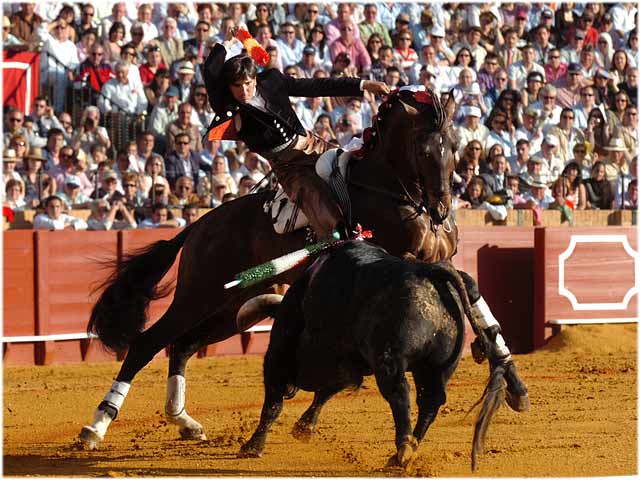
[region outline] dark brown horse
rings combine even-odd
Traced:
[[[159,241],[126,258],[116,266],[92,312],[88,330],[96,333],[105,346],[116,351],[129,349],[116,381],[95,412],[93,424],[82,429],[81,437],[87,446],[96,447],[103,438],[110,422],[116,417],[135,375],[165,346],[171,345],[166,411],[170,421],[178,425],[183,438],[204,438],[203,427],[185,412],[185,370],[188,359],[203,346],[221,341],[239,332],[238,325],[249,325],[272,314],[281,297],[267,294],[274,284],[290,283],[303,271],[299,268],[259,285],[243,290],[226,290],[222,287],[238,272],[303,247],[305,242],[305,232],[277,235],[262,205],[274,195],[271,191],[242,197],[215,209],[168,241]],[[349,187],[354,221],[373,231],[375,241],[393,255],[412,257],[428,262],[449,259],[456,250],[457,230],[449,215],[451,200],[450,187],[457,141],[451,120],[454,104],[451,95],[444,106],[432,91],[395,91],[382,106],[365,144],[363,157],[352,163]],[[149,301],[157,296],[156,286],[172,265],[181,247],[182,251],[174,299],[167,311],[154,325],[143,331]]]

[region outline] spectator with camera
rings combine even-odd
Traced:
[[[70,145],[76,150],[83,150],[86,155],[90,155],[90,150],[92,145],[98,144],[103,146],[108,150],[111,146],[111,141],[106,128],[99,125],[101,115],[100,111],[96,106],[90,105],[85,108],[80,119],[80,123],[76,130],[75,134],[71,140]]]
[[[122,200],[114,200],[111,204],[102,198],[91,203],[91,213],[88,219],[88,230],[110,230],[135,229],[138,225],[133,215]]]

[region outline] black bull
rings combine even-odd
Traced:
[[[292,386],[315,392],[314,402],[296,424],[293,432],[296,437],[307,437],[313,432],[322,406],[334,395],[347,387],[360,386],[365,375],[374,375],[381,393],[391,406],[396,430],[395,441],[397,452],[392,458],[404,468],[415,455],[418,446],[446,399],[446,385],[456,368],[461,355],[464,338],[464,314],[474,323],[467,293],[461,276],[448,262],[429,264],[409,262],[390,255],[381,248],[361,241],[351,241],[323,255],[290,288],[277,312],[264,365],[265,399],[258,428],[252,437],[241,449],[241,456],[261,456],[268,431],[282,410],[283,399]],[[494,367],[484,398],[483,408],[476,423],[472,452],[473,470],[477,452],[481,451],[488,425],[501,400],[503,382],[500,367]],[[409,387],[404,374],[412,371],[417,394],[418,417],[415,428],[411,431]]]

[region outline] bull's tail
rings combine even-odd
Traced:
[[[483,401],[482,408],[476,420],[472,445],[471,460],[472,471],[475,471],[477,464],[477,455],[483,453],[486,435],[490,422],[502,403],[504,395],[504,366],[498,365],[493,368],[487,385],[480,400],[475,405]]]
[[[167,241],[161,240],[125,256],[120,261],[116,260],[107,263],[113,269],[111,275],[95,290],[103,290],[93,308],[87,328],[87,332],[96,334],[108,350],[119,352],[128,348],[135,337],[142,329],[147,319],[147,311],[150,301],[168,295],[171,289],[158,289],[157,285],[173,264],[191,229],[187,227],[172,239]]]

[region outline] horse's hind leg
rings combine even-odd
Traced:
[[[205,440],[206,436],[203,426],[189,415],[186,410],[186,366],[188,361],[198,350],[207,345],[227,339],[236,333],[235,321],[224,321],[230,315],[218,314],[202,323],[192,330],[188,332],[174,342],[171,349],[167,385],[165,409],[165,415],[170,422],[178,426],[181,437],[185,439]]]
[[[410,406],[409,387],[405,375],[406,368],[402,361],[394,361],[389,359],[385,364],[376,369],[375,376],[380,392],[390,405],[394,420],[396,431],[396,436],[395,441],[397,449],[397,454],[389,460],[392,463],[396,463],[402,467],[406,467],[415,456],[418,444],[411,431]]]
[[[181,329],[190,325],[178,321],[174,314],[178,310],[173,302],[166,313],[153,325],[135,338],[130,347],[116,379],[111,388],[95,411],[92,425],[84,426],[80,434],[81,441],[89,448],[96,448],[103,439],[110,424],[117,416],[122,406],[135,375],[152,360],[155,355],[181,333]]]
[[[313,401],[309,408],[304,413],[294,426],[291,434],[296,438],[303,441],[309,441],[316,428],[318,419],[322,409],[328,400],[343,389],[340,385],[336,387],[320,390],[315,393]]]

